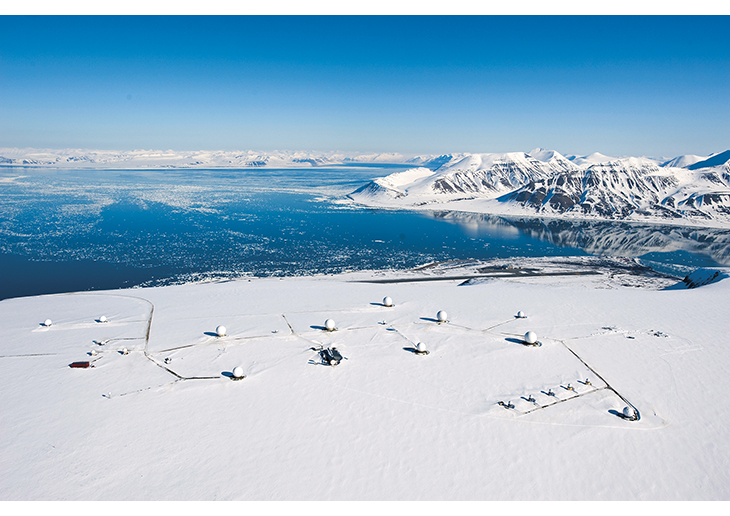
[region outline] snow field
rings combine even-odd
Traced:
[[[0,319],[6,335],[0,353],[3,427],[0,467],[2,499],[160,500],[227,499],[268,500],[552,500],[727,499],[730,410],[719,400],[729,385],[726,346],[714,336],[728,332],[726,280],[692,290],[597,289],[589,279],[497,280],[466,286],[450,281],[380,285],[355,282],[372,278],[365,272],[335,277],[272,279],[5,300],[0,305]],[[336,367],[322,365],[316,348],[336,346],[346,358]],[[642,419],[632,422],[617,416],[625,405],[619,394],[639,409]],[[524,346],[520,340],[527,330],[536,331],[541,347]],[[93,369],[70,369],[69,362],[93,359]],[[326,318],[334,318],[338,329],[330,333],[321,329]],[[229,380],[235,366],[244,368],[245,380]],[[419,340],[431,353],[419,356],[412,351]],[[434,322],[438,309],[447,311],[449,323]],[[228,336],[213,336],[219,324],[226,325]],[[380,304],[385,294],[394,298],[394,308]],[[38,326],[47,316],[55,322],[50,328]],[[512,402],[514,409],[502,408],[497,401]],[[121,343],[131,351],[127,356],[118,352]],[[94,322],[103,313],[109,323]],[[151,311],[149,342],[145,339]],[[522,309],[528,318],[514,317]]]

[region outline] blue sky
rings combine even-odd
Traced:
[[[539,146],[570,154],[646,155],[656,157],[719,152],[730,147],[730,18],[723,17],[249,17],[41,17],[0,16],[0,147],[195,150],[199,149],[290,150],[424,153],[528,151]]]

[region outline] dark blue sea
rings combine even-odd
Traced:
[[[280,170],[264,169],[222,170],[171,169],[159,170],[119,170],[0,168],[0,299],[49,293],[158,285],[247,276],[291,276],[377,269],[407,269],[434,261],[532,256],[604,255],[637,258],[649,266],[681,276],[699,267],[730,264],[730,230],[719,230],[605,222],[571,222],[525,218],[509,218],[445,211],[416,212],[364,208],[349,201],[346,195],[376,177],[409,168],[401,165],[319,167]]]

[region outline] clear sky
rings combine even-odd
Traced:
[[[0,16],[0,147],[209,150],[292,150],[423,153],[528,151],[538,146],[566,153],[669,157],[682,154],[709,154],[730,148],[730,17],[236,17],[40,17]]]

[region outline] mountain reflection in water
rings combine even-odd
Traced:
[[[591,255],[635,258],[644,257],[661,260],[662,256],[668,257],[671,253],[684,252],[708,257],[718,265],[730,265],[730,229],[706,228],[620,222],[501,217],[483,214],[449,211],[433,211],[428,216],[459,225],[465,233],[476,238],[486,238],[493,236],[518,238],[522,235],[548,242],[556,246],[578,248]]]

